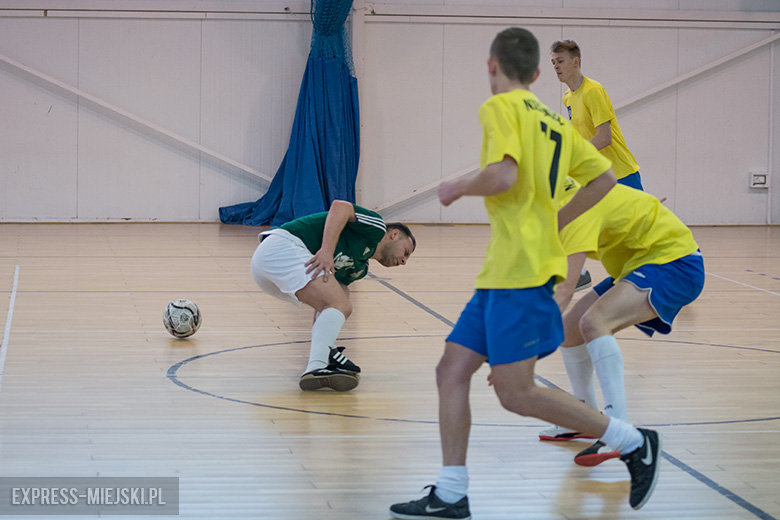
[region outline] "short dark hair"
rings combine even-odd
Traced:
[[[579,58],[581,63],[581,51],[578,45],[575,41],[571,40],[565,40],[561,41],[555,41],[551,46],[551,53],[561,53],[565,51],[569,53],[572,58]]]
[[[510,79],[526,84],[532,81],[535,73],[539,66],[540,54],[538,41],[530,31],[515,26],[504,30],[497,35],[491,44],[490,55],[497,60],[502,72]]]
[[[413,246],[413,252],[416,247],[416,240],[408,226],[402,223],[398,222],[395,222],[386,224],[386,228],[388,232],[394,229],[399,230],[402,234],[411,239]]]

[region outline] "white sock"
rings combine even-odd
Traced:
[[[571,383],[573,395],[588,405],[598,410],[595,391],[595,387],[593,379],[593,366],[587,345],[584,344],[572,347],[562,347],[559,349],[561,353],[564,365]]]
[[[615,418],[611,418],[606,431],[603,435],[600,440],[612,449],[623,454],[629,453],[642,446],[644,439],[641,433],[635,427],[628,423]]]
[[[468,471],[466,466],[443,466],[437,478],[435,493],[438,498],[447,503],[455,503],[466,496],[468,487]]]
[[[588,272],[586,267],[584,265],[581,270],[581,275],[583,275],[587,273]]]
[[[312,328],[312,336],[309,360],[305,373],[326,367],[328,362],[328,358],[330,351],[330,347],[334,345],[337,337],[345,321],[345,317],[342,312],[334,308],[326,308],[318,316]]]
[[[627,421],[627,409],[624,378],[624,365],[621,351],[615,337],[611,335],[605,335],[587,343],[587,347],[600,384],[604,401],[604,413],[608,416]]]

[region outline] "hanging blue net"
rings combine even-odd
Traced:
[[[352,4],[352,0],[343,1],[333,0],[312,0],[311,17],[314,29],[312,39],[310,56],[336,60],[348,68],[354,77],[354,69],[349,36],[347,30],[346,23]]]
[[[340,199],[355,202],[355,186],[359,157],[359,114],[358,93],[346,23],[353,0],[313,0],[311,11],[313,27],[312,45],[301,86],[290,140],[286,154],[265,195],[260,200],[219,208],[220,220],[228,224],[263,225],[277,225],[309,214],[327,210],[333,200]]]

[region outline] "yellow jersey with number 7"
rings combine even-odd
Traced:
[[[567,259],[558,235],[557,213],[565,179],[569,175],[585,185],[611,167],[610,162],[579,134],[565,118],[549,109],[530,91],[520,89],[492,96],[480,108],[479,115],[483,130],[483,138],[480,163],[483,168],[489,164],[500,162],[507,156],[513,158],[517,165],[517,181],[509,190],[497,195],[485,197],[485,205],[490,218],[491,236],[483,266],[476,280],[476,289],[500,289],[537,287],[546,284],[553,277],[564,280],[567,270]]]

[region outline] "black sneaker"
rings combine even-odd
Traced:
[[[360,367],[355,364],[343,354],[345,347],[330,347],[330,351],[328,359],[328,369],[338,369],[343,370],[357,374],[361,372]]]
[[[329,366],[329,367],[308,372],[302,375],[299,382],[299,387],[305,391],[314,391],[329,388],[336,391],[343,392],[351,390],[358,386],[359,382],[359,377],[357,373]]]
[[[431,488],[429,495],[419,500],[395,504],[390,507],[390,513],[393,518],[404,519],[426,519],[430,518],[449,519],[467,520],[471,519],[467,496],[453,504],[445,502],[438,498],[434,493],[436,486],[432,485],[425,488]]]
[[[644,442],[642,446],[630,453],[619,456],[625,462],[628,467],[631,477],[630,504],[632,508],[638,510],[645,504],[651,495],[657,482],[659,473],[661,449],[661,439],[656,431],[639,428],[644,438]]]
[[[586,270],[585,272],[581,274],[578,280],[577,284],[575,288],[575,292],[576,292],[592,287],[592,281],[590,273]]]
[[[609,448],[602,441],[597,441],[596,443],[578,453],[574,458],[575,463],[581,466],[592,467],[598,465],[607,460],[620,457],[620,453]]]

